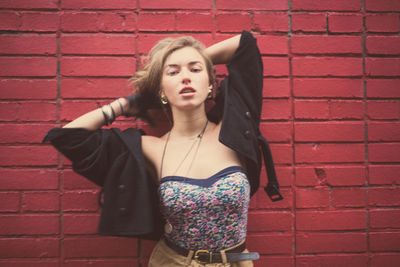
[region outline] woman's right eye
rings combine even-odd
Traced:
[[[171,70],[167,72],[167,75],[172,75],[170,76],[175,75],[179,72],[175,70]]]

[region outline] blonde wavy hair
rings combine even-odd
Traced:
[[[205,62],[210,84],[214,86],[215,82],[215,75],[213,71],[213,65],[211,59],[205,52],[205,47],[201,42],[190,36],[181,36],[183,37],[171,38],[166,38],[157,42],[148,55],[144,65],[129,79],[134,84],[135,92],[144,95],[150,95],[155,98],[159,99],[163,69],[164,64],[168,56],[172,54],[173,52],[185,47],[191,47],[197,50],[203,58]]]

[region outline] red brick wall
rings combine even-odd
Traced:
[[[270,142],[284,197],[284,201],[272,203],[261,189],[252,200],[249,218],[248,248],[262,254],[256,266],[302,267],[309,266],[398,266],[400,259],[400,39],[400,1],[396,0],[178,0],[172,1],[152,0],[0,0],[0,266],[139,266],[141,261],[144,265],[154,243],[127,238],[104,237],[96,235],[99,210],[96,200],[99,188],[72,172],[69,162],[48,145],[39,143],[46,131],[119,96],[128,95],[127,79],[137,68],[141,56],[160,38],[174,34],[192,34],[208,45],[246,29],[256,31],[264,63],[264,100],[261,129]],[[133,124],[130,120],[120,120],[115,125],[125,127]],[[220,66],[217,73],[224,73]],[[261,183],[267,183],[264,175]]]

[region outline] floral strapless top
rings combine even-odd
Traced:
[[[161,199],[161,205],[162,213],[167,222],[165,232],[165,237],[178,246],[183,248],[192,250],[205,249],[213,251],[217,251],[234,245],[245,239],[247,227],[247,218],[250,195],[250,186],[245,173],[241,167],[237,166],[233,166],[224,169],[209,178],[203,179],[195,179],[178,176],[171,176],[163,177],[160,181],[159,191]]]

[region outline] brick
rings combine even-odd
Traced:
[[[19,102],[15,111],[16,112],[14,116],[15,120],[22,121],[56,121],[56,116],[57,108],[55,103],[33,102],[21,102],[20,104]],[[5,120],[7,120],[7,113],[2,116],[6,116]],[[3,104],[6,105],[13,105],[11,104]],[[10,118],[14,118],[11,115]],[[2,117],[0,114],[0,118]]]
[[[0,190],[47,190],[58,189],[58,180],[57,171],[53,170],[43,169],[30,169],[26,168],[22,169],[18,169],[0,168]]]
[[[31,99],[29,100],[38,99],[55,99],[57,95],[57,83],[56,79],[0,79],[0,88],[1,94],[0,99]]]
[[[295,162],[298,163],[318,163],[318,162],[322,163],[347,162],[364,162],[364,145],[360,144],[328,144],[324,143],[320,144],[316,143],[317,144],[295,144]]]
[[[57,65],[57,59],[54,57],[8,57],[0,57],[0,76],[38,76],[47,77],[56,75]]]
[[[296,97],[336,97],[355,98],[353,97],[362,98],[363,96],[363,81],[360,79],[353,79],[331,78],[294,78],[293,81],[293,92]]]
[[[292,248],[293,236],[289,234],[248,234],[246,240],[246,244],[249,251],[256,251],[261,254],[289,254],[292,252]]]
[[[0,212],[18,212],[19,210],[19,202],[20,194],[17,192],[0,192]]]
[[[60,201],[60,196],[58,192],[25,192],[22,196],[22,210],[26,212],[27,211],[50,212],[59,211]]]
[[[400,123],[398,122],[368,122],[368,141],[400,141]]]
[[[400,233],[396,232],[380,232],[378,233],[370,233],[369,240],[369,242],[370,250],[375,252],[396,251],[400,251],[400,248],[398,244],[400,243]]]
[[[367,14],[366,17],[366,27],[367,31],[372,32],[399,32],[400,30],[400,15],[398,14],[382,13],[384,14]]]
[[[27,166],[42,165],[40,166],[49,165],[55,165],[57,162],[57,153],[51,148],[47,146],[4,146],[0,148],[0,166]]]
[[[216,17],[216,27],[217,31],[224,32],[236,32],[241,30],[242,29],[250,30],[251,28],[252,20],[251,22],[251,17],[249,13],[245,13],[241,12],[243,13],[233,13],[217,14]]]
[[[100,31],[109,32],[135,32],[137,24],[136,19],[136,15],[132,12],[103,12],[98,14],[97,23],[97,27]]]
[[[356,0],[338,0],[334,2],[333,2],[326,0],[322,1],[308,0],[293,0],[292,3],[292,10],[323,11],[323,10],[330,11],[359,11],[361,8],[361,2]]]
[[[254,16],[254,26],[253,26],[257,31],[268,32],[288,32],[289,28],[289,22],[288,15],[285,13],[255,13]]]
[[[288,122],[262,122],[260,125],[260,130],[263,136],[270,142],[284,142],[288,143],[292,140],[293,128],[292,124]]]
[[[27,55],[49,55],[47,54],[54,55],[56,52],[56,36],[52,34],[45,35],[27,34],[22,35],[0,35],[0,54],[4,54]]]
[[[366,205],[367,197],[366,190],[363,188],[334,188],[332,192],[332,205],[335,207],[343,208],[356,207],[365,207]]]
[[[398,119],[400,115],[400,110],[399,101],[393,100],[389,101],[379,100],[370,100],[368,101],[367,102],[367,116],[371,119]]]
[[[366,211],[298,211],[296,214],[296,230],[303,231],[317,231],[328,230],[332,231],[339,230],[366,230]]]
[[[388,165],[384,164],[386,165],[370,165],[369,168],[369,181],[370,185],[388,185],[395,184],[399,185],[400,183],[400,166],[398,165]]]
[[[97,13],[93,12],[66,12],[62,14],[61,14],[60,18],[61,22],[61,27],[62,31],[67,32],[77,32],[81,31],[86,32],[95,32],[99,30],[98,27],[97,21],[98,17]]]
[[[295,100],[294,105],[294,115],[296,119],[328,119],[329,115],[329,102],[326,100]]]
[[[13,121],[17,120],[18,116],[17,113],[19,109],[19,104],[15,103],[2,103],[0,106],[0,120],[3,121]]]
[[[178,0],[174,1],[152,0],[140,0],[140,7],[143,9],[211,9],[212,7],[212,1],[210,0],[198,1],[192,1]]]
[[[2,11],[0,11],[0,30],[18,30],[21,24],[20,14],[16,12]]]
[[[0,258],[4,258],[8,260],[10,258],[25,258],[30,257],[43,258],[41,262],[45,262],[45,258],[54,257],[59,257],[59,250],[60,242],[58,238],[54,238],[36,237],[35,238],[23,237],[15,238],[17,237],[8,237],[6,238],[0,238]]]
[[[291,25],[292,27],[292,31],[314,32],[325,32],[327,27],[326,22],[326,17],[325,13],[293,13],[291,17],[292,21]]]
[[[0,3],[0,8],[21,9],[57,9],[58,7],[58,1],[56,0],[32,0],[24,1],[6,0],[2,0]]]
[[[366,41],[366,47],[368,54],[375,55],[375,54],[388,55],[395,55],[400,54],[400,37],[398,36],[367,36]]]
[[[400,90],[397,89],[400,88],[400,79],[367,79],[367,97],[372,98],[400,98]]]
[[[248,226],[247,228],[249,232],[274,231],[290,231],[293,227],[293,217],[291,213],[287,212],[250,212],[248,216]]]
[[[62,54],[93,55],[130,55],[135,54],[135,37],[131,35],[101,34],[92,34],[80,35],[72,34],[70,35],[64,35],[61,37],[60,48]]]
[[[400,76],[400,59],[398,58],[374,58],[368,57],[370,58],[366,58],[366,74],[369,76]]]
[[[367,11],[389,11],[391,12],[396,11],[400,11],[400,2],[396,0],[383,0],[379,1],[371,0],[366,0],[365,3],[365,7]]]
[[[355,142],[364,140],[364,122],[295,122],[294,129],[295,137],[295,141],[299,142],[316,141],[318,142],[355,141]]]
[[[288,78],[265,78],[263,82],[263,96],[266,97],[284,97],[288,98],[290,95],[290,82]]]
[[[71,191],[65,192],[63,196],[62,197],[62,208],[64,212],[78,212],[76,211],[82,212],[97,211],[99,210],[98,199],[98,192],[96,191],[83,191],[79,190],[81,191]]]
[[[326,166],[316,167],[296,167],[296,186],[323,186],[327,185],[332,186],[360,186],[365,185],[365,180],[366,172],[365,167],[359,166]]]
[[[102,0],[93,1],[89,0],[70,0],[66,1],[62,1],[60,6],[64,9],[135,9],[136,7],[136,1],[134,0],[116,0],[112,1]]]
[[[138,256],[138,242],[136,238],[110,237],[71,237],[64,239],[64,248],[65,258],[70,259],[70,258],[93,257],[131,257]]]
[[[211,13],[197,13],[192,12],[194,13],[178,13],[176,16],[176,24],[177,30],[184,31],[211,31],[209,30],[213,28],[213,17]],[[201,23],[198,22],[201,21]]]
[[[369,214],[369,226],[372,228],[381,228],[383,229],[388,228],[392,228],[396,229],[400,228],[400,210],[396,209],[386,209],[384,210],[371,210]]]
[[[94,259],[86,260],[88,259],[80,260],[67,260],[63,262],[63,266],[68,267],[83,267],[87,266],[90,267],[95,266],[108,267],[112,267],[116,266],[121,267],[139,267],[139,259],[106,259],[102,258],[104,259]]]
[[[375,254],[371,255],[370,264],[371,267],[379,267],[383,266],[388,267],[397,267],[397,266],[400,261],[400,254],[396,253],[398,254]]]
[[[367,238],[365,233],[299,233],[296,237],[296,253],[331,253],[335,252],[339,253],[348,252],[365,252],[367,248]]]
[[[291,191],[287,189],[283,188],[281,190],[282,197],[283,195],[283,200],[281,201],[276,202],[272,202],[265,192],[264,190],[260,190],[256,193],[255,197],[256,205],[255,205],[257,209],[290,209],[293,205],[293,195]]]
[[[67,101],[63,101],[61,107],[61,112],[60,116],[61,120],[72,120],[90,111],[94,110],[98,107],[94,101],[72,101],[74,102]]]
[[[17,260],[8,260],[10,259],[5,260],[9,266],[18,267],[23,267],[27,266],[34,267],[58,267],[60,264],[58,259],[53,259],[37,258],[39,259]]]
[[[330,103],[330,118],[333,119],[355,119],[362,120],[364,116],[364,103],[365,102],[356,100],[357,101],[347,100],[331,100]]]
[[[55,234],[59,233],[59,214],[53,214],[45,215],[41,214],[39,215],[4,215],[0,216],[0,222],[2,226],[0,229],[0,235],[32,235]]]
[[[115,76],[131,76],[135,71],[136,59],[129,57],[63,57],[61,60],[61,74],[64,76],[108,76],[106,77]]]
[[[292,52],[295,54],[346,54],[350,53],[355,54],[362,54],[362,41],[361,37],[357,36],[325,35],[294,35],[291,37],[292,43]]]
[[[263,107],[261,117],[263,119],[289,119],[291,115],[291,105],[288,99],[276,99],[274,100],[263,100]]]
[[[41,143],[44,133],[51,129],[54,126],[50,124],[46,125],[46,124],[0,124],[0,143]]]
[[[363,71],[362,70],[362,58],[342,57],[294,57],[292,60],[293,75],[298,76],[361,76]]]
[[[350,254],[336,254],[334,255],[296,255],[296,266],[301,267],[319,267],[325,265],[331,267],[354,266],[368,266],[368,255]]]
[[[59,26],[59,17],[57,13],[49,12],[22,12],[21,15],[21,25],[19,29],[19,30],[24,31],[47,32],[54,32],[58,30]]]
[[[247,10],[261,10],[259,9],[266,10],[287,10],[288,8],[287,4],[285,1],[263,0],[255,0],[246,2],[238,0],[218,0],[217,2],[216,0],[216,5],[217,9]]]
[[[175,28],[175,15],[170,13],[158,13],[154,12],[148,13],[140,12],[138,15],[138,29],[141,31],[173,31]]]
[[[63,99],[76,98],[93,98],[97,99],[102,98],[118,98],[122,96],[129,95],[132,93],[132,88],[129,88],[129,81],[125,78],[61,78],[61,96]]]
[[[257,43],[261,54],[274,55],[287,55],[289,51],[288,42],[288,40],[286,36],[264,35],[260,35],[262,36],[257,36]]]
[[[254,262],[254,266],[272,266],[289,267],[294,266],[294,260],[292,256],[274,256],[270,255],[266,256],[260,255],[260,258],[256,261]]]
[[[80,235],[85,234],[97,234],[98,230],[99,215],[97,214],[64,214],[63,219],[63,232],[65,235],[78,234]]]
[[[318,189],[297,189],[296,192],[296,208],[321,208],[328,207],[329,205],[329,189],[327,188],[320,188]]]
[[[65,189],[70,189],[68,190],[75,189],[89,189],[100,190],[100,187],[95,184],[86,178],[74,172],[70,169],[65,169],[63,173],[64,190]]]
[[[264,73],[263,71],[264,76],[288,76],[289,74],[289,59],[286,57],[263,57],[262,60],[264,68],[263,69]]]
[[[368,198],[368,204],[371,206],[381,207],[392,206],[396,206],[400,205],[400,189],[396,188],[371,188],[369,189]]]
[[[329,32],[336,33],[344,33],[361,32],[363,29],[363,16],[360,14],[329,14],[328,19],[329,28]]]

